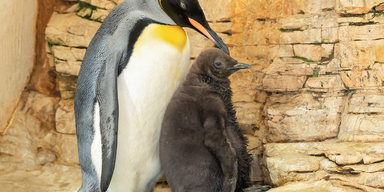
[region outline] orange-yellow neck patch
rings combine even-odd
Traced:
[[[152,35],[165,41],[175,46],[176,47],[181,51],[183,50],[187,42],[187,36],[185,32],[182,28],[182,27],[175,25],[177,26],[167,25],[156,25],[156,26],[152,31]]]
[[[150,24],[143,30],[136,43],[135,44],[135,48],[138,48],[142,46],[154,45],[157,43],[167,44],[172,46],[176,48],[178,51],[182,52],[185,50],[187,43],[187,36],[184,30],[179,26],[166,25],[156,24]]]

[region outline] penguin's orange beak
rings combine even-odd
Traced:
[[[203,26],[199,23],[193,19],[189,18],[188,18],[191,24],[199,31],[213,42],[216,44],[215,38],[214,40],[213,38]]]
[[[194,19],[188,17],[188,19],[191,25],[199,32],[209,39],[218,47],[222,50],[229,55],[229,51],[227,46],[226,45],[222,40],[209,26],[205,21],[207,27],[205,27]]]

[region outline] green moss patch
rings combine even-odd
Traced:
[[[308,63],[314,63],[316,62],[312,60],[304,57],[294,57],[294,58],[302,60]]]

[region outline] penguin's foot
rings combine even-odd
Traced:
[[[264,192],[269,190],[270,188],[271,190],[271,186],[267,185],[257,185],[250,187],[243,190],[243,192]]]

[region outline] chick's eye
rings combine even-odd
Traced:
[[[214,66],[217,68],[221,68],[222,67],[222,63],[218,61],[214,63]]]
[[[180,4],[180,5],[182,9],[186,10],[187,7],[186,4],[185,5],[182,1]]]

